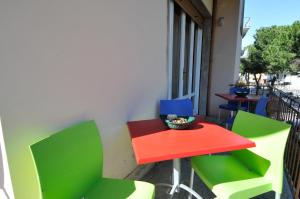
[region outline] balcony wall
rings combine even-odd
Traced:
[[[209,99],[208,114],[211,116],[216,116],[218,112],[218,105],[225,102],[219,98],[215,96],[215,93],[222,92],[229,92],[229,84],[233,83],[238,79],[240,62],[241,42],[240,23],[242,7],[240,0],[218,0],[216,5],[214,5],[215,16],[214,19],[214,27],[212,51],[211,57],[212,61],[210,71],[210,80]]]
[[[38,141],[58,130],[80,121],[94,118],[100,130],[104,146],[104,170],[105,176],[118,177],[125,177],[136,165],[132,151],[126,123],[129,120],[153,118],[156,114],[158,100],[167,96],[167,69],[166,65],[167,55],[167,1],[137,1],[133,0],[121,1],[90,1],[64,0],[38,1],[32,0],[22,1],[10,0],[0,2],[0,63],[1,67],[0,80],[0,111],[16,199],[38,199],[39,195],[36,176],[29,149],[29,145]]]

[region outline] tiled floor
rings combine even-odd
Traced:
[[[148,174],[141,179],[154,184],[161,183],[171,183],[172,167],[172,161],[166,161],[155,164]],[[195,177],[194,187],[195,191],[201,195],[205,199],[211,199],[215,197],[214,195],[198,177]],[[182,182],[187,185],[189,184],[190,172],[190,163],[189,159],[181,159],[182,171]],[[168,199],[171,197],[167,192],[171,189],[167,187],[157,186],[156,189],[156,195],[155,199]],[[271,192],[255,197],[255,199],[274,199],[276,195],[272,192]],[[281,199],[292,199],[287,186],[284,182],[284,188],[282,196],[281,194]],[[174,195],[173,199],[186,199],[188,195],[183,189],[180,193]]]

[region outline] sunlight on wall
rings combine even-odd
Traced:
[[[1,120],[0,118],[0,144],[1,154],[0,163],[1,165],[0,169],[2,169],[0,177],[1,179],[0,189],[1,187],[3,190],[4,191],[0,190],[0,193],[1,199],[4,198],[8,197],[10,199],[14,199],[14,195],[12,185],[10,172],[7,158],[6,147],[4,140],[4,137],[2,129]]]
[[[12,179],[14,185],[22,184],[25,186],[16,186],[16,198],[23,198],[25,199],[36,198],[40,193],[38,188],[39,186],[37,178],[37,174],[35,172],[35,168],[33,163],[33,159],[30,151],[29,144],[34,143],[47,136],[43,136],[43,134],[39,134],[40,132],[44,132],[45,130],[35,128],[31,128],[25,129],[25,128],[17,133],[23,136],[18,137],[12,134],[8,133],[4,130],[6,137],[7,149],[9,152],[9,158],[10,162],[13,162],[11,170],[13,171],[11,175]],[[26,172],[26,176],[29,178],[23,178],[19,176],[24,176],[24,172]]]
[[[238,76],[239,61],[241,48],[240,45],[241,39],[240,28],[239,24],[241,11],[240,1],[224,0],[218,1],[217,8],[216,19],[219,19],[220,17],[224,17],[224,24],[220,26],[216,24],[214,31],[214,37],[213,56],[212,54],[213,60],[210,72],[211,75],[210,82],[209,102],[208,113],[210,116],[217,117],[218,113],[218,106],[225,101],[215,96],[215,93],[225,93],[229,91],[229,84],[233,83],[237,80]]]

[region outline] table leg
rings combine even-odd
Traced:
[[[172,195],[176,192],[174,191],[178,192],[179,190],[180,179],[181,167],[180,159],[174,159],[173,162],[173,171],[172,182],[173,186],[170,192],[170,195]]]
[[[234,111],[231,110],[230,113],[230,117],[233,117],[234,115]]]
[[[181,164],[180,159],[173,159],[173,168],[172,179],[172,183],[171,185],[166,183],[157,183],[156,186],[160,186],[171,187],[171,191],[169,193],[171,196],[172,198],[175,193],[180,191],[180,189],[182,189],[190,193],[190,194],[189,198],[192,195],[198,199],[203,199],[200,195],[195,192],[192,188],[187,186],[184,184],[180,183],[181,171]],[[191,176],[191,180],[193,180],[192,178]]]
[[[199,194],[189,187],[183,184],[180,184],[180,188],[183,189],[191,194],[198,199],[203,199]]]
[[[198,199],[202,199],[202,197],[198,194],[191,188],[185,185],[180,183],[181,166],[180,159],[174,159],[173,162],[173,179],[172,177],[173,186],[170,192],[170,195],[174,195],[175,192],[179,192],[179,189],[182,189],[188,192],[194,196]]]
[[[240,101],[238,101],[238,104],[236,114],[240,109],[241,111],[241,106],[242,102]]]

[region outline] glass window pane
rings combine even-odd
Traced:
[[[188,63],[189,57],[190,39],[190,29],[191,19],[188,15],[186,18],[185,36],[185,58],[183,76],[183,95],[187,95],[188,93],[188,88],[189,72],[189,68]]]
[[[178,90],[179,88],[179,64],[180,58],[179,60],[180,46],[180,16],[181,10],[179,6],[175,3],[174,8],[174,15],[173,40],[173,60],[172,79],[172,98],[178,98],[179,96]]]

